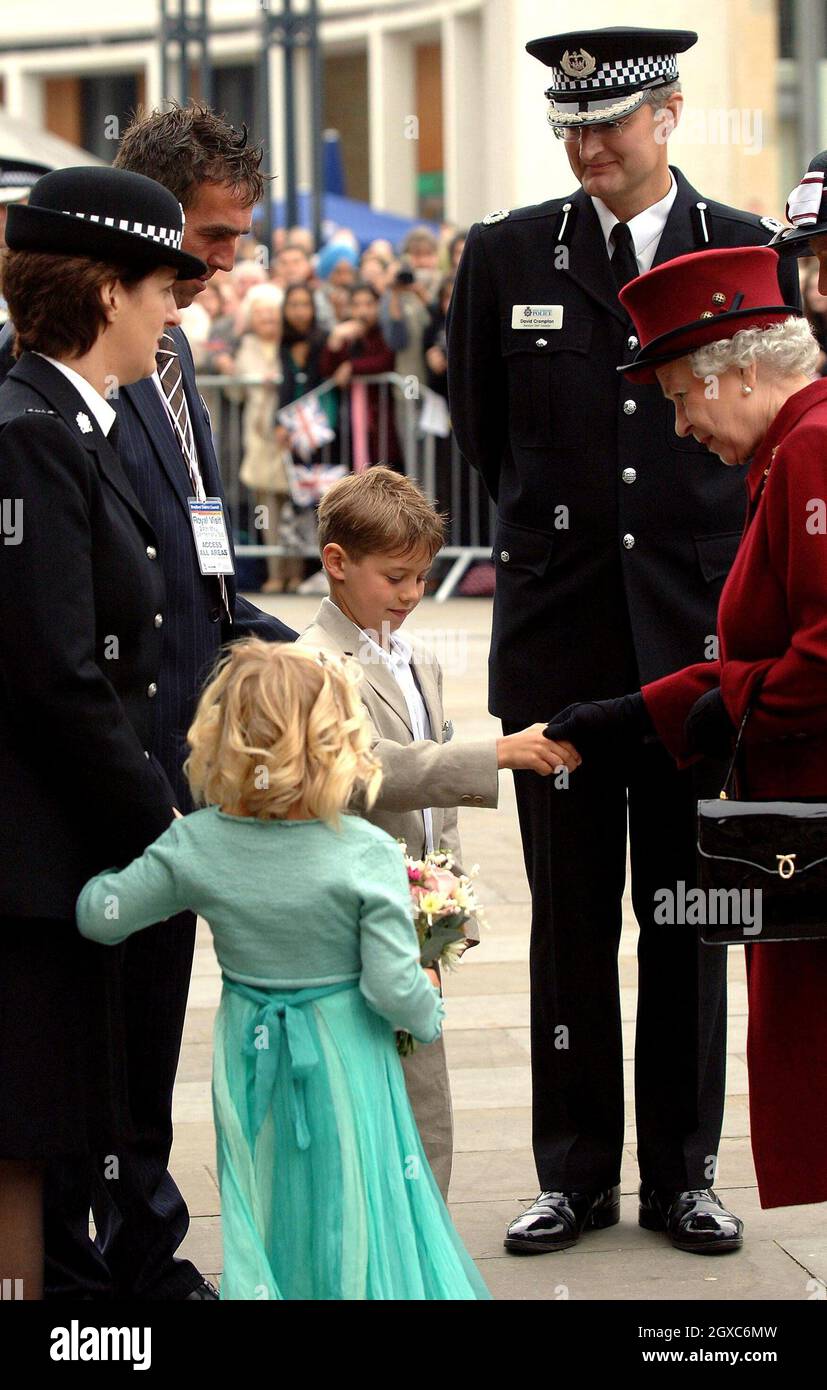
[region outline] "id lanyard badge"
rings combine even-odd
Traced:
[[[188,500],[190,517],[199,564],[202,575],[229,575],[234,573],[234,569],[222,499],[218,497],[195,498],[191,496]]]

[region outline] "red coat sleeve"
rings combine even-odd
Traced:
[[[395,354],[388,346],[383,337],[377,334],[371,334],[369,338],[356,343],[352,362],[354,375],[378,375],[384,373],[393,372],[395,364]]]
[[[376,375],[394,371],[395,355],[380,335],[371,335],[369,339],[359,341],[355,344],[347,344],[342,348],[335,351],[325,345],[320,360],[320,369],[324,377],[330,377],[342,362],[350,360],[354,375]]]
[[[719,685],[721,680],[721,664],[719,659],[691,665],[643,687],[642,694],[657,734],[681,768],[697,761],[697,755],[690,754],[684,732],[685,723],[692,706],[703,694]]]
[[[823,516],[827,494],[827,433],[816,425],[799,427],[776,451],[766,489],[765,502],[770,564],[785,593],[791,638],[784,652],[756,661],[724,660],[721,678],[722,695],[733,722],[738,725],[754,693],[756,698],[744,733],[747,742],[768,741],[796,735],[823,734],[827,729],[827,539]]]

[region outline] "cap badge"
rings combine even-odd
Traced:
[[[570,54],[567,49],[561,59],[561,67],[566,74],[573,78],[589,77],[596,69],[596,59],[582,48]]]
[[[76,416],[76,423],[83,434],[93,433],[93,427],[88,415],[83,412],[78,412]]]

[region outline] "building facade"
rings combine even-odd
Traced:
[[[546,71],[523,51],[528,38],[578,27],[584,8],[570,0],[333,0],[320,0],[324,125],[340,131],[348,194],[384,210],[468,224],[493,208],[518,206],[567,192],[573,185],[563,146],[554,139],[545,120]],[[631,0],[622,10],[623,23],[697,28],[701,41],[680,60],[686,108],[674,141],[673,161],[711,196],[764,213],[781,214],[786,193],[799,174],[796,56],[791,36],[796,8],[813,0],[695,0],[690,19],[681,0]],[[0,101],[9,115],[33,122],[108,160],[131,108],[180,94],[178,65],[170,67],[167,92],[163,92],[158,0],[132,0],[121,10],[105,10],[98,1],[4,0],[0,46]],[[212,101],[234,121],[245,120],[261,135],[261,6],[278,12],[281,0],[208,0]],[[309,183],[310,73],[306,52],[299,52],[296,71],[298,179]],[[277,48],[271,53],[270,169],[284,169],[282,55]],[[619,22],[618,0],[591,0],[587,22],[594,27]],[[191,51],[186,86],[189,94],[200,95],[200,72]],[[182,0],[169,0],[169,11],[177,11]],[[199,0],[187,0],[196,14]]]

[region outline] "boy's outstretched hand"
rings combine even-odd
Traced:
[[[575,747],[568,741],[551,741],[544,733],[546,725],[537,723],[517,733],[505,736],[497,740],[498,769],[532,770],[545,777],[565,767],[569,772],[574,770],[581,764],[581,758]]]

